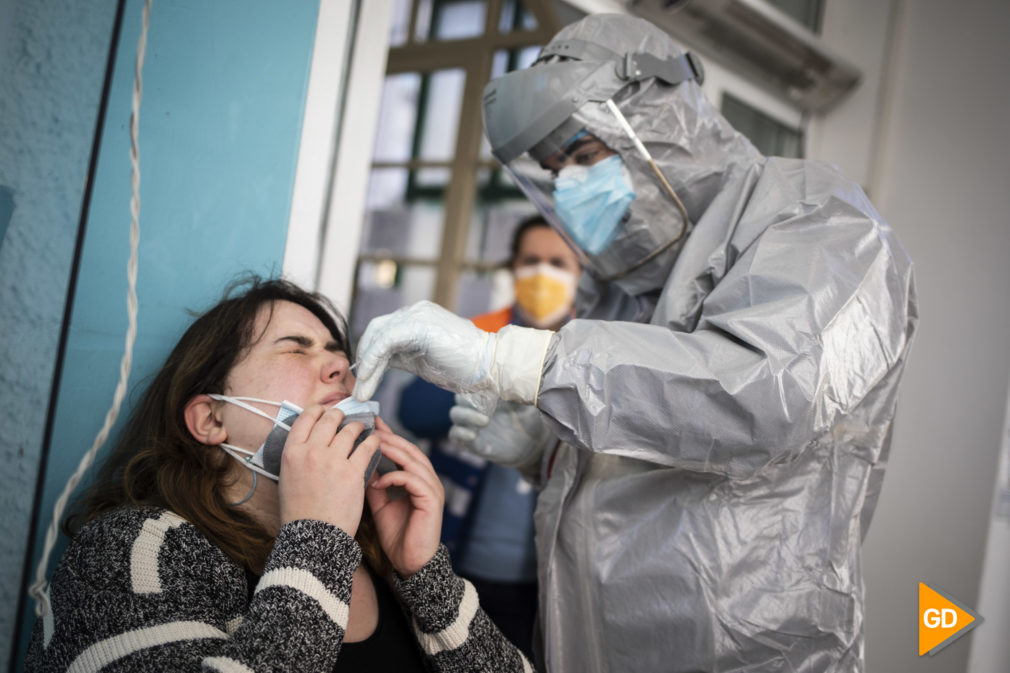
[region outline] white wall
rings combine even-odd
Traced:
[[[874,202],[898,232],[916,264],[921,322],[903,384],[891,460],[877,513],[865,544],[867,671],[965,672],[971,644],[978,632],[998,626],[987,622],[934,657],[917,658],[917,581],[932,582],[972,607],[979,606],[979,586],[1010,371],[1010,290],[1010,230],[1006,208],[1010,177],[1007,168],[1010,140],[1006,125],[1010,104],[1005,68],[1010,61],[1010,3],[979,0],[951,3],[940,0],[901,1],[894,42],[891,84],[888,88]],[[1010,670],[1009,661],[992,672]]]
[[[364,217],[366,196],[383,84],[393,6],[392,0],[370,0],[366,3],[349,0],[321,0],[298,164],[283,267],[284,276],[327,295],[344,315],[349,315],[354,282],[354,272]]]
[[[880,136],[886,132],[879,119],[886,99],[882,94],[886,87],[887,65],[894,0],[847,0],[843,2],[826,0],[821,36],[830,47],[862,72],[860,82],[852,92],[825,115],[811,118],[806,139],[807,156],[837,165],[843,174],[861,184],[869,191],[873,191],[874,167],[879,158]]]
[[[985,673],[1010,670],[1010,640],[1006,636],[1010,631],[1010,540],[1010,401],[1008,401],[1005,418],[995,490],[993,500],[993,515],[990,521],[977,610],[984,616],[986,628],[978,631],[974,636],[969,663],[969,673]]]

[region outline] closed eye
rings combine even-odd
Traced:
[[[287,347],[294,346],[296,353],[313,346],[314,342],[311,338],[301,335],[290,335],[279,338],[275,342],[275,344]]]
[[[294,348],[288,352],[295,353],[302,353],[316,346],[317,342],[312,338],[302,335],[289,335],[277,339],[274,343],[283,346]],[[345,348],[338,341],[332,340],[326,342],[323,348],[327,351],[333,353],[345,353]]]

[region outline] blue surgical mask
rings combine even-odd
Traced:
[[[622,219],[636,195],[632,189],[626,170],[620,156],[614,155],[588,167],[572,166],[562,169],[554,183],[554,208],[561,221],[576,244],[588,255],[597,255],[607,247],[619,231]]]
[[[253,471],[278,481],[281,462],[281,456],[291,426],[303,410],[297,405],[288,401],[276,402],[254,398],[210,394],[210,398],[233,404],[272,421],[274,426],[263,443],[256,452],[225,443],[219,444],[224,450]],[[378,412],[379,403],[373,401],[361,402],[351,398],[347,398],[334,407],[344,411],[345,417],[339,428],[353,421],[361,422],[366,428],[356,439],[355,447],[371,434],[375,427],[374,419]],[[365,473],[365,483],[367,484],[382,457],[380,451],[376,451]],[[272,417],[250,404],[250,401],[279,407],[276,417]]]

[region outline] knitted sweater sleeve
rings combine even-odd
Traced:
[[[421,647],[439,672],[489,671],[533,673],[532,667],[520,650],[507,640],[480,607],[477,594],[472,584],[456,575],[452,569],[447,550],[443,544],[432,559],[419,571],[407,578],[395,577],[396,589],[413,616],[413,627]]]
[[[303,520],[284,524],[250,602],[245,573],[194,527],[169,511],[126,509],[104,516],[85,527],[72,543],[53,576],[50,588],[52,617],[39,619],[33,632],[26,662],[28,671],[265,671],[270,670],[331,671],[335,664],[347,624],[353,570],[360,564],[361,552],[354,540],[340,529],[318,521]]]

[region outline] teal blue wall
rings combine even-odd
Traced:
[[[140,314],[128,402],[135,399],[138,384],[155,371],[190,319],[186,309],[203,309],[214,302],[229,279],[244,270],[280,275],[318,6],[318,1],[218,0],[211,2],[155,0],[152,9],[140,120],[141,182],[141,237],[138,286]],[[116,384],[127,324],[125,299],[130,217],[129,113],[135,54],[143,2],[128,0],[83,248],[44,484],[40,524],[35,533],[35,562],[55,499],[103,423]],[[31,621],[30,605],[22,619]]]

